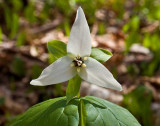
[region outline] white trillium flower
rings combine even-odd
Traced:
[[[87,22],[83,11],[81,7],[79,7],[77,11],[77,13],[75,21],[72,27],[67,46],[67,53],[69,54],[60,58],[56,61],[43,70],[43,71],[40,76],[36,79],[31,81],[30,84],[35,85],[43,86],[48,85],[64,82],[72,78],[77,74],[84,80],[88,82],[102,87],[109,88],[117,90],[122,90],[122,88],[120,84],[115,80],[113,76],[106,67],[96,60],[90,57],[89,57],[91,53],[91,39],[89,27]]]

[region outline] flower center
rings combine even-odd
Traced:
[[[77,57],[71,62],[73,62],[75,67],[81,67],[84,62],[81,57]]]
[[[80,55],[77,56],[77,58],[76,56],[72,62],[71,67],[73,67],[73,66],[77,68],[77,72],[80,72],[81,67],[86,67],[86,64],[83,62],[89,58],[87,57],[82,57],[84,58],[80,57]]]

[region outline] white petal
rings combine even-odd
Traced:
[[[58,60],[53,63],[43,70],[40,76],[36,79],[31,81],[30,84],[35,85],[43,86],[48,85],[60,83],[68,80],[74,76],[75,76],[76,72],[76,69],[75,68],[70,66],[70,65],[72,62],[72,60],[67,56],[65,56],[58,59]]]
[[[79,7],[77,11],[77,13],[75,21],[72,27],[67,46],[67,52],[72,54],[76,55],[80,54],[80,56],[90,56],[91,50],[91,37],[89,27],[87,22],[83,11],[81,7]]]
[[[99,86],[106,87],[104,88],[109,88],[117,90],[122,90],[122,88],[120,84],[115,80],[113,76],[108,70],[108,69],[96,60],[90,57],[89,57],[87,61],[86,63],[85,61],[86,67],[87,68],[81,68],[81,70],[79,74],[81,78],[89,82]]]

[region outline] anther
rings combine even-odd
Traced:
[[[88,58],[89,57],[84,57],[83,60],[87,60]]]
[[[80,58],[80,54],[79,55],[78,53],[77,58]]]
[[[86,67],[86,63],[85,65],[83,62],[82,67]]]

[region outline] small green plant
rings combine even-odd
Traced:
[[[77,11],[77,15],[70,34],[69,41],[67,45],[62,42],[56,40],[48,42],[47,46],[50,53],[53,54],[53,63],[44,69],[40,76],[30,82],[32,85],[43,86],[47,85],[56,84],[69,80],[69,81],[66,93],[66,97],[62,97],[48,100],[36,105],[32,107],[26,112],[22,115],[17,118],[12,125],[15,126],[63,126],[111,126],[141,126],[138,122],[132,115],[129,111],[119,106],[105,100],[95,97],[91,96],[81,97],[79,92],[82,79],[91,83],[107,88],[118,90],[122,90],[121,85],[115,80],[113,76],[100,62],[104,62],[108,60],[112,55],[110,52],[103,49],[91,48],[91,42],[90,31],[83,11],[80,6]]]

